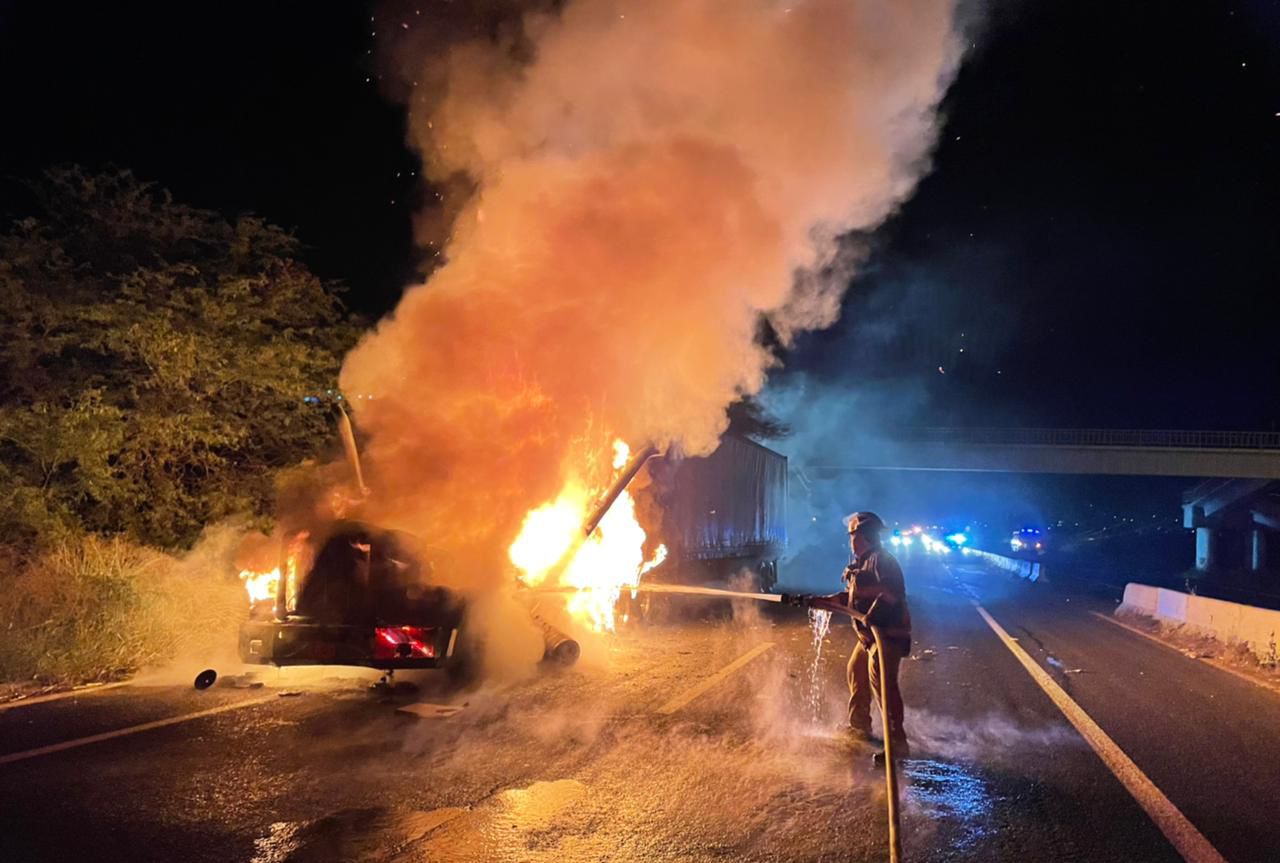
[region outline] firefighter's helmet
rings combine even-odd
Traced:
[[[877,535],[887,527],[882,520],[875,512],[863,511],[852,514],[848,523],[848,531],[851,536],[856,533],[873,534]]]

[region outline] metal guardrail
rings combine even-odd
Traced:
[[[1167,430],[1008,428],[953,427],[949,428],[904,428],[894,436],[898,442],[970,445],[1031,445],[1054,446],[1141,447],[1195,449],[1280,450],[1280,432]]]

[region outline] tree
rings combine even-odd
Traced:
[[[0,238],[0,484],[0,540],[27,542],[45,535],[78,530],[124,535],[152,545],[177,548],[191,543],[206,523],[233,514],[270,512],[274,471],[314,455],[332,439],[329,415],[303,399],[334,387],[342,357],[359,335],[332,286],[320,280],[298,261],[299,243],[289,233],[252,216],[233,220],[174,202],[169,193],[124,171],[93,175],[69,167],[52,171],[34,186],[38,210]]]

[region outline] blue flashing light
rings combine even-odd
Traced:
[[[947,536],[946,540],[956,545],[962,546],[968,542],[968,538],[966,534],[962,532],[958,532]]]

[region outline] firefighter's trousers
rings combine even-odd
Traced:
[[[859,640],[848,661],[847,674],[849,688],[848,719],[850,727],[856,731],[869,733],[871,728],[870,708],[873,696],[878,706],[880,697],[880,667],[875,645],[866,646]],[[899,671],[902,659],[910,653],[911,642],[909,637],[892,637],[883,639],[887,677],[886,683],[889,724],[888,734],[895,740],[905,739],[903,702],[899,687]]]

